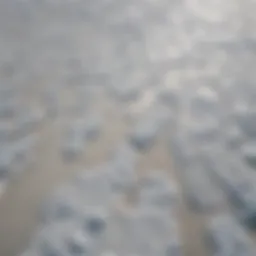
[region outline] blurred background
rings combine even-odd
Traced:
[[[256,202],[256,74],[255,70],[256,58],[256,2],[252,0],[40,0],[0,0],[0,256],[7,256],[239,256],[255,256]]]

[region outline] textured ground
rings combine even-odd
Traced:
[[[254,26],[255,4],[251,1],[182,1],[148,0],[126,1],[122,0],[68,1],[13,1],[1,0],[0,5],[0,49],[1,53],[0,114],[0,171],[1,187],[0,210],[0,255],[49,256],[120,254],[130,256],[159,255],[172,256],[189,255],[239,256],[256,255],[253,240],[256,219],[256,194],[255,183],[256,149],[255,74],[254,69],[256,44]]]

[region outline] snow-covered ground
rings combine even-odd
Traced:
[[[0,255],[13,256],[125,255],[130,256],[162,255],[167,256],[196,255],[230,256],[255,255],[252,233],[256,227],[256,166],[255,62],[256,42],[254,26],[256,6],[253,1],[145,0],[61,0],[1,0],[0,5],[0,233]]]

